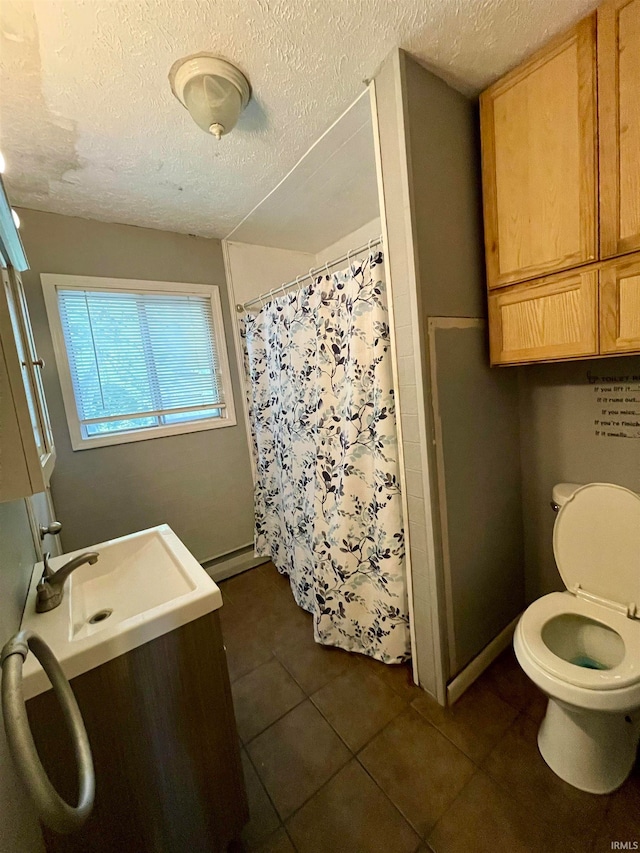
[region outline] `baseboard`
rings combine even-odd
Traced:
[[[510,623],[447,685],[447,704],[451,705],[455,703],[511,642],[515,629],[520,618],[520,614]]]
[[[256,556],[253,547],[250,547],[228,554],[216,559],[203,563],[203,567],[212,579],[217,582],[224,580],[269,561],[268,557],[260,556]]]

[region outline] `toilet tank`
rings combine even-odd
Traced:
[[[552,505],[555,511],[559,510],[573,494],[573,493],[584,484],[576,483],[559,483],[554,486],[552,492]]]

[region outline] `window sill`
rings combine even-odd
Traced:
[[[89,450],[95,448],[159,438],[233,426],[237,423],[235,418],[230,412],[230,417],[153,427],[115,434],[105,434],[89,438],[71,435],[71,442],[73,451]]]

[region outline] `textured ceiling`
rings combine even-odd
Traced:
[[[217,237],[225,236],[272,189],[320,135],[362,91],[363,79],[369,77],[393,47],[401,46],[466,93],[476,93],[550,37],[595,7],[593,0],[263,0],[4,0],[0,4],[0,145],[8,164],[6,179],[14,204],[73,215]],[[200,131],[170,92],[166,74],[175,59],[202,50],[214,52],[235,62],[249,77],[255,94],[233,133],[219,142]]]
[[[228,236],[234,241],[316,254],[380,216],[373,131],[369,92],[365,90],[354,104],[320,137],[282,181]]]

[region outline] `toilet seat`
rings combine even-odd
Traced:
[[[553,531],[553,549],[558,570],[567,589],[576,594],[601,603],[632,617],[640,615],[640,495],[618,485],[602,483],[591,483],[577,489],[560,509]]]
[[[640,622],[601,604],[595,603],[567,592],[549,594],[537,600],[526,609],[520,620],[519,633],[521,643],[533,662],[544,671],[566,683],[582,688],[601,691],[619,689],[640,683]],[[600,623],[618,633],[624,644],[625,652],[621,663],[608,670],[592,670],[570,663],[557,655],[548,648],[542,637],[543,628],[550,620],[566,614],[581,615]]]

